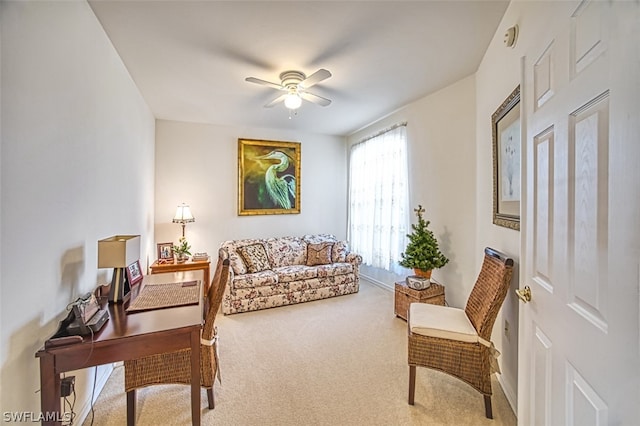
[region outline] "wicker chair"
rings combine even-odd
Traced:
[[[191,349],[184,349],[177,351],[151,356],[124,362],[125,370],[125,390],[127,394],[127,424],[135,424],[136,389],[157,384],[191,384]],[[226,251],[221,249],[219,253],[216,269],[212,282],[205,299],[204,322],[201,337],[201,386],[207,390],[208,404],[209,409],[214,409],[214,400],[213,387],[216,375],[220,381],[217,352],[217,330],[214,323],[216,315],[220,307],[224,292],[229,276],[229,260]]]
[[[417,366],[426,367],[447,373],[467,383],[484,395],[486,417],[492,419],[491,394],[491,373],[500,371],[495,357],[499,354],[490,342],[492,329],[498,312],[507,294],[513,271],[513,261],[504,254],[490,248],[486,248],[482,268],[464,309],[420,303],[412,303],[409,310],[408,325],[408,362],[410,370],[408,404],[414,405],[416,370]]]

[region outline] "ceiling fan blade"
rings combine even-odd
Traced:
[[[300,96],[304,99],[324,107],[330,105],[332,101],[328,99],[311,93],[305,92],[300,92]]]
[[[256,78],[252,77],[246,77],[245,81],[254,83],[267,86],[278,90],[282,90],[284,89],[281,85]]]
[[[328,78],[332,75],[328,70],[324,69],[320,69],[313,74],[306,78],[306,79],[299,83],[299,86],[305,89],[309,88],[318,83]]]
[[[283,94],[265,105],[263,106],[266,108],[270,108],[277,104],[278,103],[284,101],[288,94]]]

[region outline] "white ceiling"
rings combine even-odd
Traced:
[[[347,135],[410,102],[425,96],[475,72],[508,4],[508,0],[390,1],[195,1],[185,0],[163,1],[136,1],[90,0],[90,4],[157,119],[239,126],[295,129],[324,134]],[[280,72],[290,69],[299,70],[309,75],[321,68],[327,68],[334,75],[309,90],[333,101],[329,107],[322,107],[305,101],[292,120],[282,103],[270,109],[262,107],[283,92],[243,81],[249,76],[278,83]]]

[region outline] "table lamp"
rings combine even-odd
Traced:
[[[109,297],[109,303],[121,303],[128,299],[131,288],[126,271],[128,266],[138,261],[140,256],[140,235],[115,235],[98,241],[98,268],[114,268]]]
[[[175,215],[172,221],[174,223],[180,223],[182,227],[182,239],[186,238],[185,237],[185,229],[186,223],[191,223],[196,221],[191,212],[189,205],[183,203],[178,206]]]

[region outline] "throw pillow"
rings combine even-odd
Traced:
[[[262,243],[258,243],[241,247],[237,249],[241,256],[246,266],[249,273],[255,273],[271,269],[271,266],[269,262],[265,248]]]
[[[325,242],[318,244],[309,244],[307,248],[307,266],[311,266],[328,264],[332,264],[331,258],[333,243]]]

